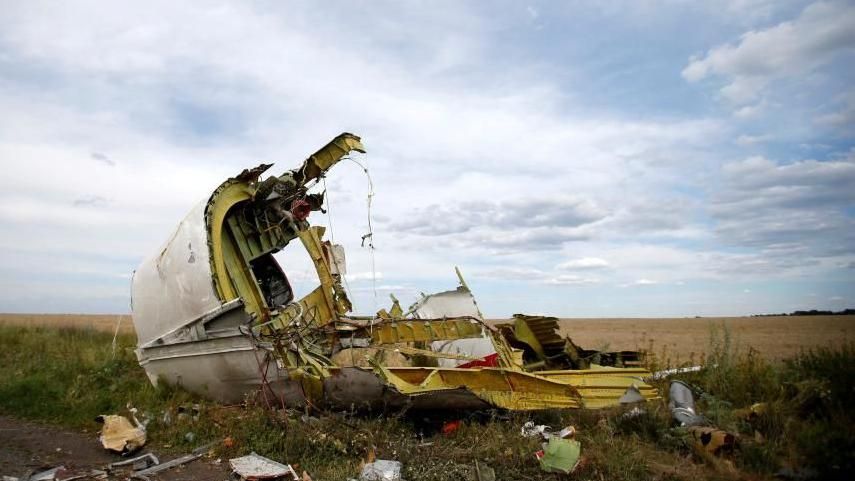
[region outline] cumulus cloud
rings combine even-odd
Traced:
[[[727,83],[719,90],[723,97],[738,106],[754,102],[772,80],[778,78],[805,74],[831,62],[836,56],[852,52],[855,47],[855,7],[849,2],[818,2],[808,6],[795,20],[782,22],[770,28],[750,31],[743,34],[737,43],[718,46],[711,49],[704,55],[692,57],[681,74],[688,82],[696,82],[712,76],[724,77]]]

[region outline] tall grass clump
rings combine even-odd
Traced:
[[[100,414],[115,413],[127,409],[127,405],[142,406],[164,405],[191,399],[186,393],[166,387],[155,390],[138,364],[132,349],[136,339],[126,334],[118,336],[115,350],[112,345],[113,334],[91,329],[0,326],[0,412],[19,417],[78,427],[91,425],[93,418]]]

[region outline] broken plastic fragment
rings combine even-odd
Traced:
[[[578,441],[571,439],[563,439],[556,437],[551,437],[545,445],[542,454],[538,456],[541,467],[544,471],[550,472],[571,473],[578,465],[580,460],[581,450],[581,445]]]
[[[136,427],[126,417],[118,415],[101,415],[95,419],[104,424],[101,432],[100,441],[105,449],[124,454],[130,453],[142,447],[146,442],[147,437],[145,427],[137,421]]]

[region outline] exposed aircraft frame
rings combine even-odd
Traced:
[[[133,276],[132,314],[139,341],[137,357],[153,383],[164,380],[223,402],[236,402],[260,388],[280,398],[286,405],[343,408],[413,407],[458,409],[495,407],[513,410],[557,408],[598,408],[614,405],[633,385],[645,399],[657,398],[656,390],[642,380],[651,374],[640,365],[638,352],[590,352],[557,335],[557,319],[549,317],[516,315],[512,323],[492,325],[485,322],[466,283],[458,273],[460,284],[455,290],[424,296],[405,313],[398,303],[371,316],[356,316],[341,281],[344,271],[343,250],[323,239],[324,228],[308,224],[309,213],[322,209],[324,194],[308,194],[308,189],[334,165],[352,151],[365,152],[358,136],[341,134],[310,157],[298,168],[280,176],[260,177],[272,165],[262,164],[225,181],[189,213],[157,255],[143,262]],[[295,301],[288,279],[273,256],[290,242],[299,241],[311,257],[320,286],[301,299]]]

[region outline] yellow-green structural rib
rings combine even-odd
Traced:
[[[344,133],[307,158],[300,167],[281,175],[260,179],[270,165],[263,164],[225,181],[213,193],[204,208],[211,282],[219,307],[196,327],[198,341],[224,336],[223,329],[204,331],[217,323],[215,318],[241,305],[250,326],[239,325],[241,335],[251,337],[251,343],[239,349],[255,349],[257,359],[274,359],[282,392],[297,392],[307,405],[371,401],[385,402],[402,398],[429,407],[489,406],[512,410],[560,408],[599,408],[613,405],[634,385],[647,400],[657,397],[656,391],[641,380],[650,374],[640,367],[638,352],[606,353],[586,350],[559,336],[556,318],[517,315],[511,323],[487,326],[461,275],[458,290],[425,296],[405,314],[395,298],[391,308],[369,316],[352,315],[337,256],[340,248],[324,240],[324,228],[310,226],[307,215],[322,208],[325,192],[309,193],[329,169],[352,152],[365,152],[359,136]],[[294,240],[301,243],[315,265],[318,287],[301,299],[294,299],[287,276],[272,255]],[[192,322],[171,330],[169,336],[150,341],[144,348],[160,346],[172,348],[158,360],[178,356],[179,347],[170,347],[169,339],[191,339],[182,333]],[[332,359],[366,360],[367,364],[340,366]],[[153,354],[139,354],[146,364]],[[393,356],[397,365],[387,365]]]

